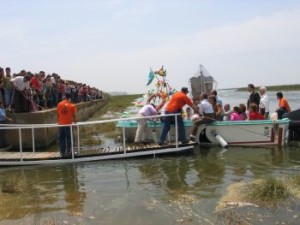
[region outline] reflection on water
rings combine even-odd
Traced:
[[[84,191],[84,184],[78,182],[77,166],[73,165],[69,165],[68,167],[34,167],[11,169],[4,169],[0,174],[1,183],[0,212],[0,221],[4,221],[4,224],[8,224],[8,220],[15,220],[17,221],[27,217],[32,217],[31,220],[41,220],[43,213],[48,214],[52,212],[56,213],[57,211],[66,210],[71,215],[81,215],[83,211],[84,201],[86,197],[86,193]]]
[[[273,211],[265,207],[231,208],[220,212],[216,211],[219,201],[228,193],[227,189],[230,185],[240,182],[247,182],[267,176],[281,177],[300,173],[300,152],[296,147],[276,148],[244,148],[240,147],[230,148],[226,151],[216,147],[196,148],[192,154],[168,156],[156,158],[143,158],[132,160],[94,162],[62,166],[39,166],[16,168],[1,168],[0,173],[2,191],[0,194],[0,224],[142,224],[230,224],[225,221],[244,221],[239,224],[271,224],[288,221],[292,224],[296,222],[300,212],[299,201],[295,200],[286,200]],[[3,188],[10,183],[15,186],[14,192],[3,191]]]

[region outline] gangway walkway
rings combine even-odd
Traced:
[[[189,150],[194,148],[195,142],[190,142],[186,144],[182,144],[176,139],[175,141],[169,142],[162,146],[155,143],[140,144],[138,145],[126,142],[125,134],[126,130],[122,129],[122,141],[117,145],[107,147],[101,147],[101,145],[85,146],[81,144],[81,136],[79,132],[80,131],[79,127],[89,125],[104,124],[104,123],[130,120],[139,118],[122,118],[116,119],[102,121],[82,122],[71,125],[71,132],[77,135],[75,139],[71,136],[71,153],[66,157],[62,157],[59,151],[59,147],[56,152],[49,151],[45,151],[35,148],[35,129],[52,128],[56,128],[63,125],[51,124],[29,124],[17,125],[17,124],[0,127],[0,129],[12,129],[19,130],[19,151],[0,151],[0,166],[32,165],[41,164],[68,163],[114,159],[118,159],[150,155],[154,155],[178,152]],[[23,150],[22,141],[22,130],[26,130],[26,129],[32,132],[32,151],[30,152]],[[177,121],[175,121],[175,126],[177,129]]]

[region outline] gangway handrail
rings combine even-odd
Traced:
[[[130,117],[105,120],[100,120],[90,121],[80,122],[64,125],[59,125],[58,123],[42,124],[1,124],[0,129],[6,129],[4,130],[11,129],[15,129],[20,128],[24,129],[41,128],[62,127],[69,126],[73,126],[80,125],[78,126],[85,125],[91,125],[104,123],[115,122],[132,120],[147,119],[159,118],[163,117],[172,116],[177,116],[181,114],[179,113],[175,113],[173,114],[163,114],[152,116],[146,116],[142,118],[140,117]]]
[[[75,126],[77,130],[77,147],[79,151],[80,147],[80,136],[79,127],[86,125],[91,125],[107,123],[123,121],[137,120],[144,119],[154,119],[173,116],[175,117],[175,145],[177,149],[179,145],[178,140],[178,121],[177,117],[181,113],[174,113],[172,114],[163,114],[151,116],[146,116],[142,118],[137,116],[133,117],[120,118],[114,119],[101,120],[91,121],[80,122],[64,125],[60,125],[56,123],[46,124],[1,124],[0,129],[5,130],[18,130],[19,149],[20,155],[20,162],[23,162],[24,158],[23,157],[22,130],[31,129],[32,135],[32,152],[36,152],[35,137],[35,129],[47,128],[70,127],[72,134]],[[73,161],[75,158],[75,153],[74,146],[75,140],[71,134],[71,158]],[[125,126],[123,126],[123,149],[125,155],[126,153],[126,143]]]

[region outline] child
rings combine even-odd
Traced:
[[[187,120],[191,120],[191,115],[192,117],[191,113],[192,115],[191,108],[189,107],[186,108],[185,119]]]
[[[248,118],[246,111],[246,105],[244,104],[239,104],[239,108],[240,112],[243,117],[243,120],[249,119]]]
[[[233,108],[233,112],[231,114],[230,119],[231,121],[244,120],[244,117],[239,107],[238,106],[234,106]]]
[[[230,107],[230,104],[226,104],[224,105],[223,116],[223,120],[225,121],[229,121],[230,120],[232,111]]]
[[[258,112],[258,107],[255,103],[251,103],[250,106],[249,116],[249,120],[264,120],[265,118],[262,114]]]

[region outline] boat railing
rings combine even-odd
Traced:
[[[83,138],[86,138],[86,134],[81,134],[80,130],[85,128],[89,129],[89,126],[92,126],[97,129],[97,125],[104,125],[110,123],[114,123],[114,124],[127,121],[136,121],[141,119],[154,120],[160,120],[160,118],[170,116],[174,116],[175,120],[175,146],[178,147],[178,133],[177,129],[178,125],[177,116],[180,114],[167,114],[165,115],[159,115],[143,117],[143,118],[135,116],[136,117],[125,117],[113,119],[107,119],[103,120],[91,121],[79,122],[67,125],[60,125],[56,123],[46,124],[13,124],[9,123],[5,124],[1,124],[0,130],[5,130],[5,132],[13,131],[16,132],[17,130],[17,138],[15,137],[15,141],[18,141],[18,147],[21,154],[21,162],[23,159],[22,154],[24,151],[24,132],[26,132],[25,136],[27,136],[27,143],[30,136],[31,138],[31,144],[30,142],[32,152],[41,151],[41,148],[37,147],[36,143],[39,139],[41,135],[41,130],[55,129],[55,131],[50,133],[55,134],[52,145],[54,145],[55,141],[58,137],[58,127],[70,127],[71,133],[71,151],[72,159],[74,159],[75,155],[80,152],[81,148],[85,147],[81,142]],[[127,143],[126,136],[126,127],[122,125],[122,139],[121,141],[122,145],[123,153],[126,154],[127,145],[132,143]],[[46,137],[43,135],[44,140],[50,139],[49,132],[45,132]],[[57,144],[57,150],[59,153],[59,147]],[[26,151],[31,148],[26,147]],[[119,138],[115,143],[119,142]],[[17,147],[16,143],[13,144]],[[74,148],[76,144],[76,149]],[[8,137],[11,138],[11,136]]]

